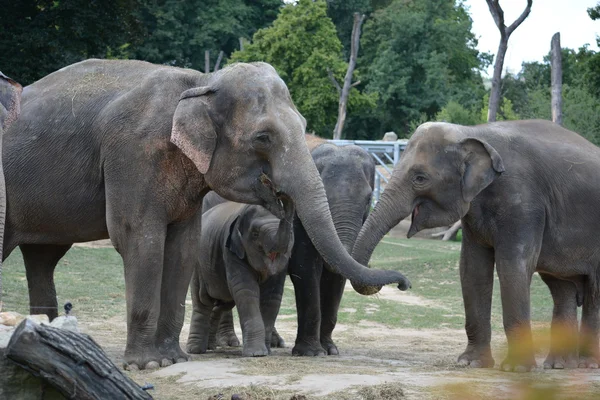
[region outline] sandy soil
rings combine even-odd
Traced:
[[[456,367],[455,358],[464,350],[466,336],[463,330],[435,329],[393,329],[383,325],[364,321],[354,325],[338,325],[333,335],[342,355],[323,357],[291,357],[291,350],[296,332],[296,321],[292,315],[277,320],[277,328],[288,344],[285,349],[273,349],[272,356],[260,358],[242,358],[240,348],[222,348],[204,355],[195,355],[190,362],[178,364],[155,371],[141,371],[128,374],[140,384],[151,383],[156,387],[152,395],[158,399],[218,398],[229,399],[232,393],[246,393],[246,399],[289,399],[294,394],[302,394],[311,399],[495,399],[572,398],[560,393],[569,393],[578,399],[600,398],[600,374],[596,371],[547,371],[540,369],[528,374],[521,375],[490,369],[481,370]],[[100,343],[114,361],[121,364],[126,334],[125,320],[123,316],[100,322],[79,321],[83,330],[90,334]],[[386,287],[379,296],[399,302],[399,306],[423,305],[424,299]],[[499,363],[504,355],[504,335],[494,335],[493,340],[496,362]],[[180,337],[183,347],[188,333],[187,323]],[[533,393],[551,393],[550,397],[526,397]],[[542,364],[545,354],[540,353],[537,358],[538,364]],[[431,307],[445,307],[429,301]],[[377,312],[377,304],[373,301],[373,312]],[[241,337],[239,324],[236,330]]]

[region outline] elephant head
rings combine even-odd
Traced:
[[[21,85],[6,76],[0,72],[0,155],[2,151],[1,140],[3,134],[3,130],[8,128],[18,117],[20,112],[20,102],[22,90]],[[2,253],[6,211],[6,198],[5,183],[2,165],[2,160],[0,156],[0,310],[2,310],[2,302],[1,298],[2,294]]]
[[[344,248],[337,235],[331,217],[323,184],[307,147],[304,135],[306,122],[294,105],[286,86],[273,67],[265,63],[244,64],[240,62],[207,76],[203,86],[189,89],[182,93],[173,118],[171,140],[196,165],[210,188],[228,200],[244,203],[262,205],[280,218],[284,217],[283,199],[288,198],[293,202],[297,213],[313,243],[326,262],[337,272],[353,281],[363,284],[379,286],[395,282],[405,282],[406,278],[400,273],[393,271],[370,270],[356,262]]]
[[[286,211],[286,218],[280,220],[263,207],[254,205],[249,205],[244,208],[237,219],[232,223],[226,243],[226,247],[240,259],[247,259],[249,264],[256,270],[263,281],[286,270],[294,241],[292,226],[294,209],[290,201],[286,201],[285,207]]]
[[[425,123],[417,128],[408,143],[399,162],[394,168],[392,176],[375,208],[370,214],[362,228],[352,252],[354,258],[365,265],[369,260],[374,249],[384,235],[402,220],[412,213],[412,222],[407,237],[411,237],[422,229],[450,225],[465,216],[469,209],[472,200],[505,170],[501,157],[495,149],[483,139],[477,137],[477,127],[466,127],[445,123]]]

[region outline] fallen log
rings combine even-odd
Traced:
[[[90,336],[52,327],[47,325],[40,325],[26,319],[18,325],[6,349],[6,357],[32,374],[45,380],[53,386],[66,397],[70,399],[94,400],[115,399],[153,399],[141,387],[126,376],[116,365],[111,362],[101,348]]]

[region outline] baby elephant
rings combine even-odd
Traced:
[[[192,278],[191,289],[193,304],[193,312],[187,346],[188,353],[204,353],[208,349],[210,335],[214,337],[222,311],[237,306],[243,335],[243,356],[268,356],[274,322],[279,311],[288,262],[293,245],[292,225],[294,210],[291,202],[284,201],[285,218],[280,220],[263,207],[225,201],[214,192],[206,196],[203,209],[199,263]]]

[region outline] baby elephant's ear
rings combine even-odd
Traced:
[[[239,230],[238,222],[239,216],[233,222],[230,227],[229,234],[226,241],[226,248],[233,253],[240,259],[245,259],[245,250],[242,241],[241,233]]]
[[[18,117],[20,113],[20,107],[22,88],[20,84],[0,72],[0,133],[2,128],[7,129]]]
[[[206,174],[210,166],[212,156],[216,146],[217,136],[210,113],[209,97],[216,92],[209,87],[197,87],[185,91],[181,94],[179,102],[173,117],[171,140],[196,166],[202,174]]]

